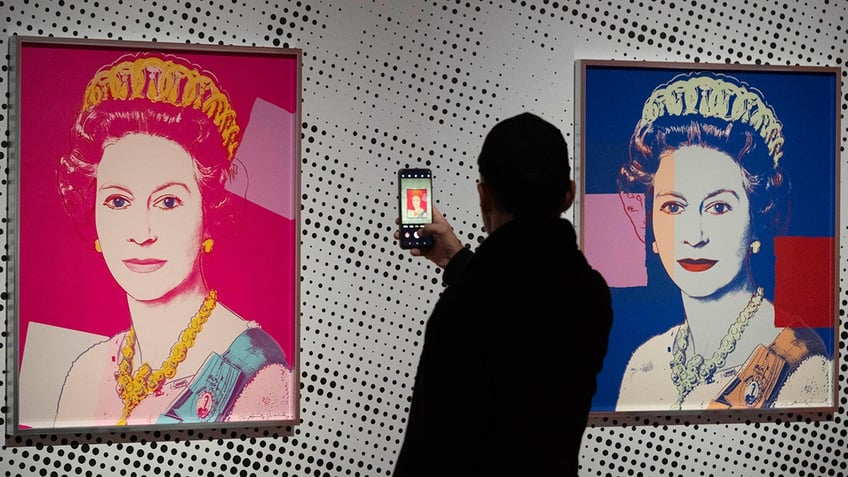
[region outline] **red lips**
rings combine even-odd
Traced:
[[[700,272],[708,270],[716,264],[718,260],[700,259],[682,259],[677,261],[683,269],[687,271],[694,272]]]

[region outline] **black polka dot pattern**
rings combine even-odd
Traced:
[[[436,202],[464,241],[474,247],[484,238],[475,189],[476,157],[485,132],[498,120],[529,109],[560,126],[570,144],[574,144],[574,59],[581,58],[760,64],[841,66],[845,80],[848,55],[848,3],[838,0],[602,0],[596,1],[502,0],[339,1],[335,0],[0,0],[0,48],[8,53],[9,35],[21,35],[297,48],[303,49],[301,245],[301,424],[291,427],[7,436],[0,452],[1,476],[369,476],[390,475],[403,437],[415,371],[426,319],[442,288],[439,269],[400,250],[393,239],[397,168],[427,166],[433,170]],[[664,416],[592,417],[582,448],[580,476],[842,476],[848,474],[848,372],[846,296],[842,291],[839,318],[839,410],[833,415],[760,414],[693,420]],[[0,62],[0,118],[2,181],[8,183],[13,114],[10,108],[10,56],[6,52]],[[845,171],[848,94],[843,93],[840,153]],[[10,371],[2,362],[2,389],[8,389]],[[840,283],[846,278],[845,259],[840,260]],[[0,233],[6,238],[8,219],[4,214]],[[4,290],[0,304],[5,311],[8,297]],[[7,205],[8,193],[4,187],[0,200]],[[520,419],[520,408],[508,411]]]

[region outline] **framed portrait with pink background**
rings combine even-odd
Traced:
[[[292,425],[299,419],[299,193],[301,50],[25,37],[13,38],[9,201],[10,373],[8,431],[13,434],[51,431],[239,425]]]

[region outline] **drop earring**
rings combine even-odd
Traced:
[[[750,247],[752,252],[752,254],[757,254],[760,250],[761,246],[761,242],[759,240],[755,240],[751,243]]]
[[[202,246],[204,253],[209,254],[212,250],[214,245],[214,241],[212,238],[208,238],[204,240],[203,239]]]
[[[658,247],[656,241],[653,241],[652,244],[652,250],[654,254],[658,254]]]
[[[100,245],[99,239],[95,239],[94,244],[94,248],[97,253],[102,253],[102,249]]]

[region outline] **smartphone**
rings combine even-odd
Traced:
[[[403,168],[398,171],[399,200],[398,205],[400,220],[400,245],[402,249],[421,248],[432,247],[432,237],[419,234],[420,229],[432,222],[433,202],[432,174],[429,168]]]

